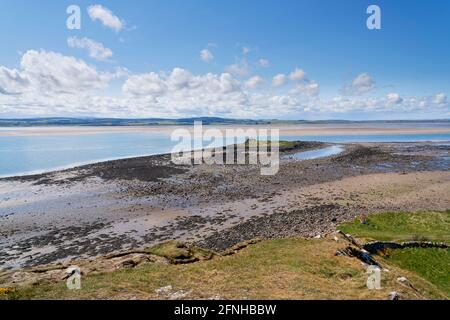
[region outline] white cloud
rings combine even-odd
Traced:
[[[0,65],[0,94],[7,95],[12,95],[17,94],[21,92],[29,86],[29,79],[19,71],[15,69],[9,69]]]
[[[193,81],[193,75],[187,70],[180,68],[175,68],[170,75],[167,80],[168,84],[176,90],[190,87]]]
[[[446,104],[447,102],[447,96],[443,93],[438,93],[440,94],[436,94],[433,99],[433,102],[437,104]]]
[[[246,55],[252,51],[252,49],[248,47],[244,46],[243,48],[242,46],[242,54],[245,55]]]
[[[303,94],[309,96],[317,96],[319,93],[320,89],[319,84],[315,81],[309,81],[309,82],[302,84],[296,84],[293,89],[292,89],[288,92],[292,95],[301,95]]]
[[[258,118],[267,117],[276,118],[303,115],[326,117],[338,114],[353,114],[357,112],[367,113],[375,117],[395,114],[402,115],[422,115],[429,118],[450,114],[448,97],[443,92],[433,96],[419,97],[400,97],[396,92],[379,97],[343,96],[324,98],[318,96],[320,87],[317,82],[305,79],[295,83],[290,88],[284,87],[263,90],[246,90],[258,87],[263,80],[258,76],[251,77],[242,82],[229,73],[213,74],[215,73],[195,74],[186,69],[176,68],[168,72],[152,72],[132,75],[127,69],[119,68],[106,72],[99,71],[82,60],[55,52],[30,50],[24,54],[17,69],[0,66],[0,116],[81,116],[158,117],[222,116],[231,117]],[[123,76],[127,78],[122,82],[122,94],[111,95],[105,90],[111,82],[120,80]],[[274,77],[274,84],[281,85],[286,83],[288,78],[284,73]]]
[[[134,75],[129,78],[125,83],[121,89],[126,93],[134,96],[145,95],[154,96],[159,96],[163,94],[167,91],[167,87],[166,83],[162,80],[158,74],[151,72],[151,73],[139,75]]]
[[[156,74],[155,73],[136,75],[132,76],[127,80],[122,88],[123,92],[136,104],[146,103],[154,107],[151,110],[164,111],[181,116],[229,114],[233,108],[241,108],[247,103],[248,99],[247,94],[243,92],[241,83],[228,73],[217,74],[209,73],[201,75],[194,75],[186,69],[176,68],[168,74],[164,73]]]
[[[289,78],[293,81],[297,82],[298,81],[305,79],[306,73],[301,69],[296,68],[296,69],[289,74]]]
[[[263,78],[259,76],[253,76],[245,82],[245,87],[252,89],[254,89],[258,87],[258,86],[264,82]]]
[[[403,97],[402,99],[398,93],[389,93],[387,96],[388,102],[392,104],[399,104],[403,102]]]
[[[342,90],[344,94],[351,95],[360,95],[368,92],[373,90],[375,88],[375,84],[374,81],[371,76],[370,76],[366,73],[361,73],[353,80],[351,84],[344,86],[343,90]]]
[[[223,73],[219,75],[210,73],[203,75],[194,75],[187,70],[179,68],[175,68],[169,75],[152,73],[131,76],[123,85],[122,90],[126,93],[137,97],[150,96],[151,98],[164,97],[169,98],[177,96],[194,99],[199,99],[214,96],[219,99],[221,95],[225,95],[241,91],[241,87],[240,82],[227,73]]]
[[[227,66],[225,69],[226,72],[231,74],[235,76],[241,77],[245,77],[249,75],[250,73],[249,67],[247,61],[244,59],[237,63]]]
[[[29,81],[32,88],[42,92],[71,92],[88,91],[98,89],[105,87],[108,80],[108,75],[99,73],[95,68],[90,66],[83,61],[78,59],[53,52],[29,50],[23,55],[21,61],[21,76]]]
[[[202,51],[201,49],[200,56],[201,60],[203,60],[205,62],[209,62],[213,60],[214,58],[213,54],[207,49],[203,49]]]
[[[124,28],[125,24],[120,18],[113,14],[113,12],[107,8],[97,4],[98,5],[92,5],[88,7],[88,13],[90,17],[94,21],[99,20],[103,25],[116,31],[117,32],[121,31]]]
[[[102,43],[97,42],[88,38],[69,37],[67,40],[68,46],[72,48],[77,48],[87,50],[90,57],[97,60],[102,61],[106,61],[113,56],[113,51],[108,48],[104,47]]]
[[[284,74],[277,74],[277,75],[273,77],[272,81],[272,85],[275,87],[279,87],[285,84],[287,79],[286,75]]]
[[[262,58],[258,61],[258,64],[262,67],[266,68],[267,66],[268,68],[270,63],[269,60]]]

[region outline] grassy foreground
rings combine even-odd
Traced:
[[[392,213],[379,214],[368,217],[366,224],[361,224],[359,220],[341,226],[340,229],[357,237],[369,240],[396,241],[429,241],[450,243],[450,210],[443,212]],[[386,261],[403,269],[411,271],[433,284],[445,293],[450,298],[450,250],[430,248],[428,249],[414,249],[392,250],[384,257]]]
[[[2,295],[7,299],[167,299],[171,296],[155,290],[171,285],[173,292],[185,293],[187,299],[207,299],[212,298],[235,299],[387,299],[390,291],[398,291],[404,299],[449,299],[450,254],[448,250],[440,249],[423,249],[394,251],[390,256],[378,258],[385,268],[389,270],[382,273],[382,290],[368,290],[366,286],[366,270],[359,260],[335,255],[336,251],[346,245],[343,241],[335,241],[332,236],[324,239],[300,239],[296,238],[262,241],[246,248],[231,256],[216,256],[211,259],[188,264],[172,264],[152,263],[144,264],[133,269],[124,269],[106,274],[83,276],[81,290],[68,290],[63,282],[55,284],[42,284]],[[418,214],[385,214],[369,217],[368,224],[352,223],[342,226],[345,231],[362,238],[383,239],[407,239],[416,233],[430,238],[443,240],[448,239],[445,230],[450,230],[450,211],[445,213],[425,212]],[[416,290],[404,287],[395,280],[401,276],[407,277],[413,284]],[[154,252],[164,255],[164,248],[160,246]]]
[[[350,223],[343,224],[339,229],[356,237],[369,240],[392,241],[421,241],[450,242],[450,210],[443,212],[424,212],[408,213],[404,212],[396,213],[387,213],[368,216],[366,219],[367,223],[361,224],[359,218]]]

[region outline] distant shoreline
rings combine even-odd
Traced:
[[[212,117],[171,118],[173,119],[159,118],[104,118],[60,117],[42,117],[38,118],[0,118],[0,127],[31,127],[54,126],[85,126],[89,127],[94,126],[114,127],[121,126],[162,126],[191,125],[200,120],[204,125],[313,125],[352,124],[356,125],[369,124],[374,124],[378,125],[385,124],[410,124],[427,123],[431,124],[442,123],[450,126],[450,119],[403,120],[399,119],[395,120],[334,120],[330,119],[326,120],[291,120],[269,119],[239,119]]]
[[[446,134],[450,133],[450,122],[442,122],[443,126],[436,126],[436,123],[419,122],[415,123],[402,123],[385,122],[381,123],[359,123],[299,124],[295,125],[291,124],[224,124],[216,125],[212,124],[204,126],[217,128],[222,130],[242,128],[243,129],[255,128],[264,129],[279,129],[281,135],[302,135],[306,136],[319,135],[355,135],[364,134],[368,135],[397,134]],[[9,136],[57,135],[70,135],[91,134],[114,133],[152,133],[169,134],[174,130],[178,128],[192,130],[192,125],[166,125],[132,126],[80,126],[68,125],[50,126],[2,127],[0,124],[0,137]],[[421,123],[421,127],[416,125]]]

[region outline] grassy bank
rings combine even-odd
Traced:
[[[450,242],[450,211],[444,212],[391,213],[386,213],[377,215],[369,216],[366,224],[361,224],[358,219],[351,223],[345,224],[340,227],[341,230],[359,238],[370,240],[395,241],[417,241]],[[450,250],[446,249],[437,249],[433,248],[423,249],[414,249],[390,250],[384,257],[387,262],[414,273],[433,284],[445,293],[450,297]]]
[[[173,293],[180,293],[190,299],[222,298],[227,299],[387,299],[389,292],[398,291],[404,299],[441,299],[450,297],[448,276],[450,272],[450,254],[448,250],[438,249],[419,249],[394,252],[389,257],[379,257],[381,263],[389,270],[382,273],[382,290],[368,290],[366,286],[367,273],[360,261],[352,258],[335,255],[336,251],[346,245],[342,240],[336,241],[331,236],[324,239],[302,239],[296,238],[262,241],[252,245],[230,256],[215,256],[211,259],[184,264],[147,263],[131,269],[124,269],[106,274],[83,276],[82,281],[82,290],[76,291],[68,290],[63,281],[56,284],[48,284],[44,283],[3,295],[3,298],[14,299],[169,299]],[[438,240],[445,240],[449,236],[444,232],[450,230],[449,217],[450,212],[426,212],[418,214],[386,214],[369,217],[368,224],[363,225],[358,222],[343,225],[342,229],[359,237],[385,240],[398,239],[409,239],[410,235],[418,234]],[[417,291],[406,288],[395,280],[401,276],[407,277],[414,285]],[[151,252],[164,256],[177,256],[179,252],[165,252],[164,247],[158,246]],[[157,293],[156,289],[171,286],[169,292]],[[205,258],[205,253],[201,251],[201,256]]]
[[[357,219],[351,223],[343,224],[339,229],[356,237],[369,240],[392,241],[423,241],[450,242],[450,209],[445,212],[424,212],[408,213],[404,212],[396,213],[388,213],[373,215],[366,217],[366,224],[361,224],[360,219]]]

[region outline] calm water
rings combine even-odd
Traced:
[[[178,142],[171,140],[169,134],[151,133],[103,133],[99,134],[62,135],[10,136],[0,136],[0,177],[40,172],[70,167],[77,165],[107,160],[146,155],[165,153],[170,152]],[[346,135],[332,136],[328,135],[318,136],[280,136],[284,140],[295,140],[318,141],[342,143],[349,142],[379,142],[396,141],[400,142],[423,141],[450,141],[450,134],[409,134],[407,135]],[[220,141],[215,143],[220,146]]]
[[[302,160],[314,159],[336,155],[342,152],[343,152],[344,148],[341,146],[332,146],[320,149],[301,152],[296,153],[286,156],[286,158]]]

